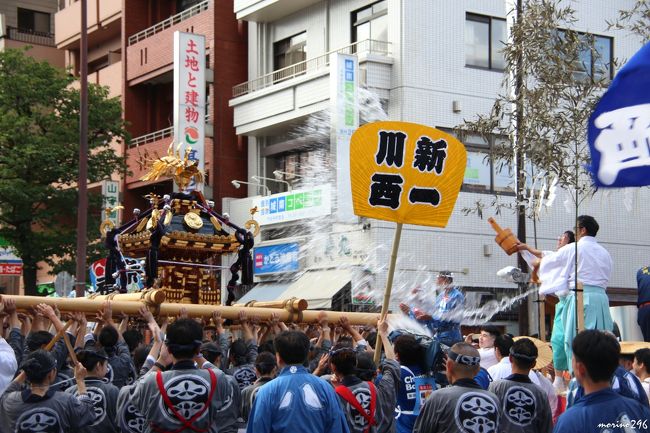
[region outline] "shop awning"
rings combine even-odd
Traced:
[[[293,297],[307,300],[309,310],[320,309],[329,309],[332,305],[332,298],[351,281],[351,274],[349,270],[322,270],[318,271],[308,271],[302,274],[300,278],[294,281],[260,283],[234,303],[240,304],[244,304],[250,301],[264,301],[285,300]]]
[[[281,296],[289,287],[293,283],[290,281],[285,282],[259,283],[253,288],[238,300],[234,303],[240,304],[244,304],[250,301],[271,301],[279,299],[286,299]]]
[[[306,272],[283,293],[279,299],[288,299],[294,297],[307,300],[309,305],[308,309],[312,310],[317,309],[329,309],[332,305],[332,299],[345,285],[351,281],[351,275],[349,270],[324,270],[322,271],[310,271]]]

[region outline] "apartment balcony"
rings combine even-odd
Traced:
[[[208,41],[213,39],[214,31],[213,20],[214,8],[212,0],[206,0],[133,35],[128,37],[126,52],[126,79],[129,86],[135,85],[157,79],[163,82],[173,82],[173,35],[175,31],[188,32],[205,35]],[[208,72],[206,79],[210,81]]]
[[[146,174],[147,170],[141,163],[148,159],[154,159],[167,153],[169,146],[173,140],[173,127],[169,127],[142,136],[133,138],[130,142],[126,152],[128,168],[131,174],[127,176],[126,182],[129,189],[137,188],[144,185],[152,182],[144,182],[139,179]],[[213,124],[208,122],[210,117],[206,116],[206,125],[205,129],[206,137],[205,143],[206,171],[209,166],[210,156],[212,154],[213,142]]]
[[[113,0],[94,0],[92,1],[87,1],[87,22],[88,40],[89,46],[94,46],[106,41],[121,37],[122,2]],[[55,41],[57,49],[71,49],[78,48],[79,44],[81,27],[81,2],[68,0],[62,9],[55,14]]]
[[[65,57],[63,52],[56,49],[55,44],[54,34],[22,29],[10,26],[4,28],[0,28],[0,50],[9,49],[21,49],[27,46],[33,47],[28,50],[26,54],[39,60],[46,61],[54,66],[61,68],[65,68]],[[5,22],[4,17],[0,15],[0,23]]]
[[[329,107],[330,91],[330,73],[329,68],[331,56],[337,53],[357,54],[359,61],[359,85],[373,90],[381,98],[388,98],[388,93],[391,87],[392,62],[389,42],[373,40],[364,40],[273,72],[233,87],[233,97],[228,104],[234,108],[234,123],[237,135],[264,135],[264,129],[320,111]]]
[[[320,2],[322,0],[234,0],[234,11],[238,20],[261,22],[271,22],[292,14],[307,7],[311,6]]]

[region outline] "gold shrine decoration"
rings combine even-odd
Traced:
[[[106,234],[116,226],[110,219],[110,215],[114,212],[125,208],[121,205],[113,207],[107,207],[104,209],[105,215],[105,219],[100,225],[100,233],[102,238],[105,238]]]
[[[198,168],[199,160],[190,160],[189,157],[192,151],[190,146],[186,148],[183,157],[180,152],[181,143],[180,142],[175,150],[173,141],[169,147],[166,155],[157,159],[151,159],[145,158],[144,164],[149,167],[149,172],[140,179],[144,181],[156,180],[162,177],[171,177],[182,192],[186,190],[193,177],[197,184],[204,182],[204,173]]]

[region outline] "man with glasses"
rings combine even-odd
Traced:
[[[576,230],[577,248],[577,281],[582,283],[584,298],[584,307],[585,329],[598,329],[612,331],[613,323],[609,310],[609,301],[605,291],[611,275],[612,267],[612,260],[608,251],[597,242],[595,238],[600,226],[592,216],[584,215],[578,217]],[[576,246],[571,243],[560,248],[556,252],[544,255],[541,261],[539,274],[543,285],[547,287],[546,293],[552,293],[570,290],[565,306],[566,316],[564,324],[564,349],[567,361],[567,367],[571,367],[571,346],[576,334],[576,294],[574,290],[576,279],[575,265],[576,255]],[[548,276],[555,276],[549,281]]]

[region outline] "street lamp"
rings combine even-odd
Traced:
[[[290,183],[284,180],[264,177],[258,176],[251,176],[251,180],[252,178],[253,180],[261,183],[260,179],[262,179],[274,182],[286,184],[287,186],[287,191],[291,191],[292,189]]]
[[[284,175],[285,176],[289,176],[297,178],[304,178],[304,176],[296,175],[296,174],[283,171],[279,170],[276,170],[272,172],[276,180],[283,180]]]
[[[269,195],[271,194],[271,190],[265,185],[258,182],[258,183],[247,182],[238,180],[232,180],[231,183],[238,190],[241,186],[241,184],[252,185],[256,186],[260,188],[264,188],[265,190],[265,195]]]

